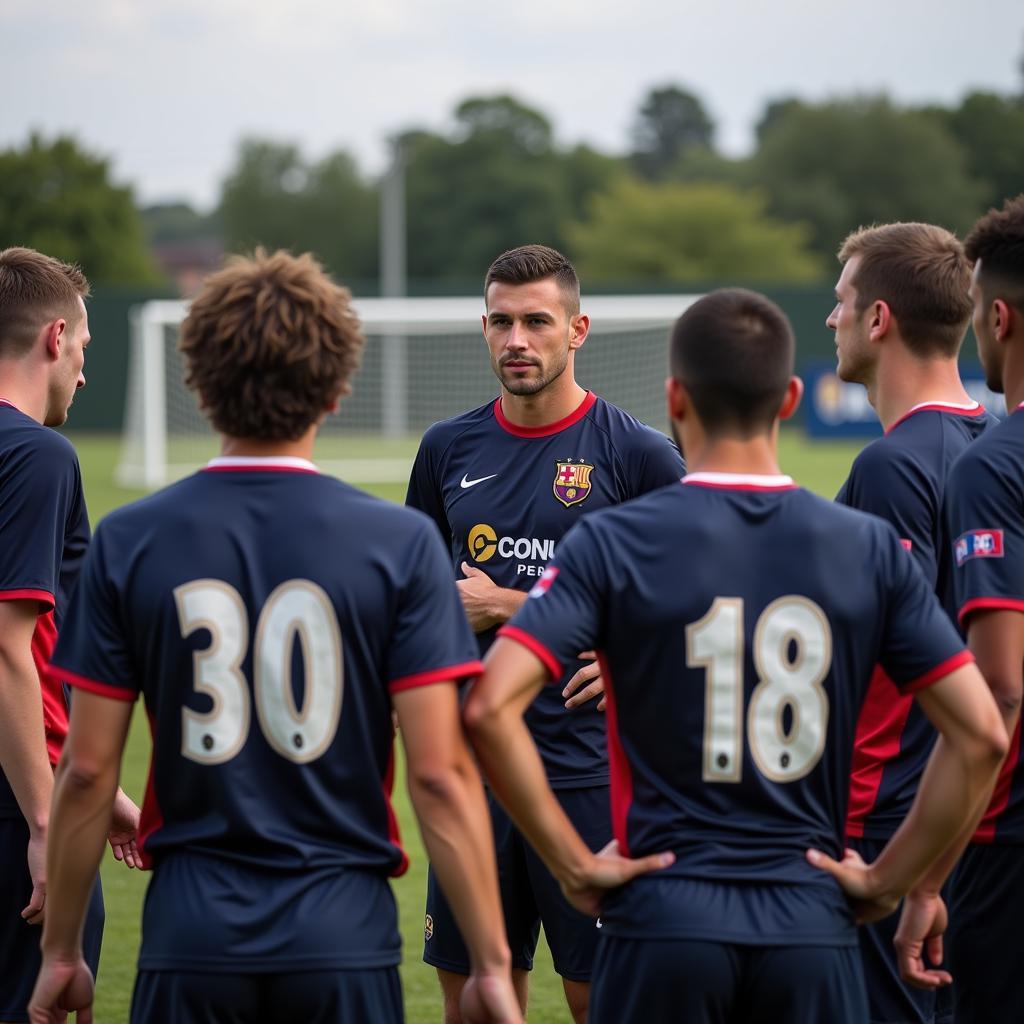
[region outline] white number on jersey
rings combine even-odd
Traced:
[[[753,633],[753,658],[758,678],[747,709],[747,734],[751,755],[761,774],[774,782],[792,782],[809,774],[823,754],[829,713],[828,699],[822,685],[832,662],[832,641],[829,623],[819,606],[803,597],[787,596],[774,601],[760,614]],[[705,716],[702,777],[708,782],[739,782],[742,776],[744,635],[742,598],[717,598],[705,616],[686,628],[687,666],[705,670]]]
[[[340,630],[331,604],[324,590],[308,580],[290,580],[275,588],[259,615],[253,647],[253,689],[260,728],[271,748],[298,765],[310,762],[321,756],[334,740],[340,718],[343,693],[343,666]],[[211,645],[194,654],[193,687],[213,700],[212,710],[202,713],[185,706],[182,710],[182,755],[201,764],[212,765],[227,762],[241,750],[249,733],[251,714],[249,687],[240,667],[247,651],[248,621],[245,607],[236,590],[220,580],[204,579],[179,586],[174,592],[182,638],[203,627],[211,632]],[[291,672],[293,650],[296,640],[302,652],[305,681],[303,707],[296,707]]]

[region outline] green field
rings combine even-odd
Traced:
[[[147,875],[128,871],[108,856],[102,868],[107,917],[96,1002],[96,1019],[103,1024],[119,1024],[127,1019],[139,937],[140,911]],[[440,1020],[440,1000],[433,971],[421,962],[426,862],[400,773],[394,801],[412,866],[406,875],[394,882],[405,946],[405,959],[401,970],[408,1024],[426,1024]],[[781,467],[803,485],[830,497],[836,493],[860,445],[809,443],[795,430],[783,432],[780,455]],[[116,486],[113,478],[119,443],[113,438],[71,434],[80,455],[87,498],[94,527],[104,514],[142,494]],[[553,973],[546,947],[542,944],[532,982],[530,1024],[554,1024],[568,1020],[559,981]],[[137,712],[123,768],[122,784],[128,793],[141,802],[149,753],[148,734]],[[345,454],[346,458],[369,459],[380,449],[373,441],[352,442]],[[390,483],[366,488],[390,500],[402,500],[405,484]],[[390,441],[385,457],[412,457],[413,450],[399,451]]]

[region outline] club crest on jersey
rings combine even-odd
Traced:
[[[968,560],[972,558],[1004,558],[1003,530],[999,529],[980,529],[965,532],[955,542],[954,549],[957,566],[961,566]]]
[[[590,464],[567,462],[556,462],[556,473],[553,485],[553,494],[566,508],[584,501],[591,491],[590,476],[595,467]]]

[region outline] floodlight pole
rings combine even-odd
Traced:
[[[380,196],[380,287],[382,298],[405,298],[407,288],[406,269],[405,162],[402,139],[399,135],[391,140],[392,162],[381,181]],[[382,337],[382,429],[385,436],[401,436],[408,431],[407,339],[404,335],[388,333]]]

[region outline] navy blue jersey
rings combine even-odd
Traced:
[[[562,544],[555,560],[524,606],[501,632],[532,648],[555,677],[578,646],[597,648],[606,674],[613,830],[621,848],[635,857],[670,849],[678,859],[665,874],[727,883],[812,886],[832,908],[841,901],[835,882],[805,862],[809,846],[841,856],[854,729],[874,665],[880,662],[903,693],[915,692],[971,659],[914,561],[907,558],[892,527],[877,518],[835,505],[794,486],[788,478],[693,474],[686,481],[584,520]],[[802,914],[788,924],[789,938],[819,939],[823,926],[812,914],[802,935]],[[698,937],[733,941],[732,923],[709,918]]]
[[[51,763],[57,764],[68,726],[66,694],[60,680],[48,669],[55,642],[89,539],[89,526],[78,460],[70,441],[0,399],[0,600],[35,599],[40,609],[32,644],[33,658],[41,681],[46,742]],[[0,818],[16,817],[21,813],[6,778],[0,773]]]
[[[880,516],[894,525],[903,545],[914,557],[950,615],[955,620],[950,574],[950,547],[942,508],[947,478],[953,462],[973,440],[997,422],[978,402],[965,407],[940,403],[924,403],[912,409],[858,455],[836,501]],[[851,836],[887,840],[899,826],[913,802],[918,782],[934,743],[935,731],[911,697],[903,695],[880,668],[873,678],[856,732],[847,832]]]
[[[529,591],[545,569],[563,535],[586,513],[622,502],[679,479],[685,469],[677,448],[663,435],[589,392],[581,406],[565,420],[540,428],[515,427],[502,415],[501,399],[431,427],[424,436],[412,472],[406,503],[431,515],[449,547],[456,578],[463,560],[487,573],[499,587]],[[573,657],[554,686],[547,687],[528,711],[527,720],[554,788],[566,788],[607,784],[607,761],[603,715],[596,711],[596,700],[567,712],[561,690],[582,663]],[[477,634],[481,656],[494,640],[494,628]]]
[[[146,934],[140,965],[153,969],[183,968],[226,952],[205,950],[198,937],[171,942],[175,906],[252,915],[253,933],[238,928],[229,964],[269,969],[290,961],[322,966],[382,966],[378,944],[397,932],[385,878],[406,868],[390,803],[393,735],[390,695],[406,688],[474,675],[480,670],[476,647],[454,588],[443,548],[427,518],[371,497],[298,461],[218,459],[210,468],[107,517],[98,529],[57,647],[55,661],[72,684],[108,697],[131,700],[142,692],[153,735],[153,758],[140,829],[145,854],[157,866],[146,909],[159,902],[171,917]],[[315,927],[308,917],[329,897],[345,908],[346,919]],[[243,875],[245,896],[231,900]]]
[[[1005,609],[1024,612],[1024,415],[1020,408],[971,446],[956,463],[950,477],[947,502],[953,566],[953,585],[960,622],[965,625],[972,612],[991,609]],[[976,841],[1024,844],[1024,768],[1021,761],[1021,727],[1018,723],[989,808],[975,836]]]

